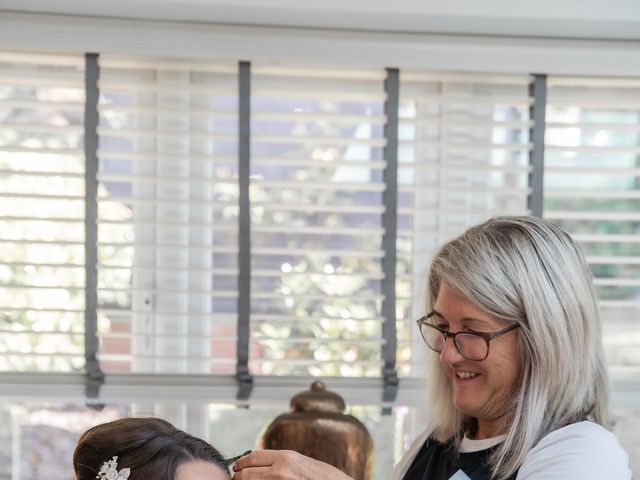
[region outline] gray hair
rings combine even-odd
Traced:
[[[492,316],[521,324],[519,342],[522,369],[520,384],[511,401],[510,420],[506,439],[491,456],[492,475],[500,480],[514,473],[521,465],[526,455],[542,437],[559,428],[578,421],[589,419],[605,427],[609,426],[607,409],[608,387],[597,302],[590,270],[582,254],[569,235],[548,221],[533,217],[504,217],[492,218],[444,244],[436,253],[428,270],[427,305],[428,312],[433,306],[442,282]],[[428,397],[431,416],[430,428],[434,437],[443,443],[452,439],[459,444],[465,429],[472,420],[456,409],[451,399],[451,385],[436,354],[428,357]]]

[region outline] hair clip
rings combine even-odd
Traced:
[[[95,479],[102,480],[125,480],[129,478],[130,474],[130,468],[124,468],[119,471],[117,469],[117,461],[118,457],[114,456],[111,460],[105,461],[101,467]]]
[[[223,460],[223,464],[227,466],[227,467],[231,465],[242,457],[247,455],[252,452],[251,450],[247,450],[241,454],[234,457],[229,458]]]

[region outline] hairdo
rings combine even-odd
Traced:
[[[437,297],[440,284],[444,282],[455,291],[494,317],[519,323],[521,327],[519,336],[522,371],[520,385],[512,400],[507,438],[491,457],[492,472],[497,479],[503,479],[514,473],[521,465],[525,456],[540,439],[552,431],[577,421],[588,419],[609,427],[607,408],[608,386],[597,303],[590,270],[582,254],[568,234],[548,221],[533,217],[497,217],[475,226],[443,245],[435,254],[428,272],[427,311],[431,310]],[[474,421],[456,409],[451,400],[451,387],[437,356],[428,356],[428,397],[431,414],[430,429],[434,437],[443,442],[453,439],[459,443],[466,429]]]
[[[194,460],[206,461],[218,465],[226,473],[227,469],[223,456],[215,448],[205,441],[178,429],[169,423],[159,418],[125,418],[98,425],[85,432],[80,438],[73,454],[73,464],[76,480],[94,480],[104,462],[117,455],[119,467],[127,467],[131,472],[130,479],[174,480],[177,468],[183,463]]]

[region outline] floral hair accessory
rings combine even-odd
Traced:
[[[127,480],[130,475],[130,468],[124,468],[119,471],[117,469],[117,456],[114,456],[111,460],[105,461],[101,467],[95,479],[102,480]]]

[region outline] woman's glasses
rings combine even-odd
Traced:
[[[438,353],[442,352],[446,343],[447,338],[452,338],[455,346],[462,356],[469,360],[477,361],[481,361],[487,358],[489,354],[490,341],[511,331],[519,327],[521,324],[514,324],[507,327],[496,332],[487,333],[481,332],[467,332],[463,331],[454,333],[432,324],[428,321],[436,312],[432,312],[416,321],[424,341],[429,348]]]

